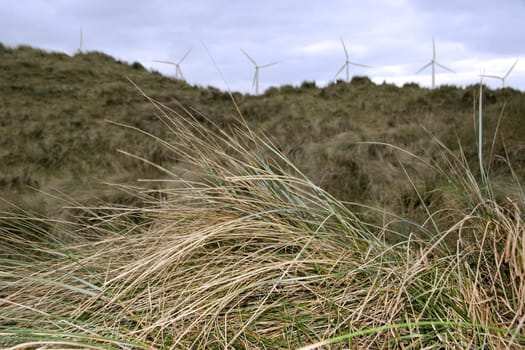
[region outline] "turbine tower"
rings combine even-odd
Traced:
[[[83,27],[81,23],[80,28],[80,38],[79,49],[79,53],[82,53],[83,47]]]
[[[358,66],[367,68],[371,68],[370,66],[353,62],[350,61],[348,52],[344,42],[342,38],[341,37],[341,42],[344,49],[346,58],[345,62],[338,72],[336,74],[334,78],[335,79],[342,71],[346,69],[346,81],[348,82],[350,81],[349,68],[350,65]]]
[[[180,65],[185,59],[187,57],[191,50],[191,48],[186,51],[186,52],[178,62],[170,61],[158,60],[154,60],[154,62],[172,65],[176,67],[176,69],[175,78],[181,80],[185,80],[184,75],[183,77],[182,71],[180,67]]]
[[[272,63],[262,65],[258,65],[254,59],[250,56],[242,49],[241,50],[248,59],[253,63],[255,67],[255,71],[252,85],[255,89],[255,94],[258,95],[259,93],[259,72],[260,68],[265,68],[281,62],[277,61]]]
[[[433,53],[432,60],[427,64],[417,71],[416,74],[420,73],[422,71],[431,65],[432,69],[432,88],[435,88],[435,69],[436,65],[444,69],[453,73],[455,73],[453,70],[443,65],[436,61],[436,55],[435,42],[434,38],[432,38],[433,46]]]
[[[491,75],[487,75],[483,74],[479,76],[484,77],[499,79],[502,81],[502,86],[504,89],[505,85],[505,80],[509,75],[516,65],[518,63],[519,59],[517,59],[504,76]]]

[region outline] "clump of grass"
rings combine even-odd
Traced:
[[[390,244],[383,239],[390,226],[378,227],[361,220],[353,211],[306,178],[268,139],[253,132],[242,120],[226,131],[201,115],[179,114],[151,100],[168,133],[168,139],[154,138],[177,156],[181,169],[157,167],[169,176],[162,189],[137,191],[144,207],[111,207],[90,226],[89,221],[67,227],[68,235],[77,235],[76,239],[62,244],[39,242],[39,250],[47,253],[45,259],[29,250],[32,260],[0,255],[0,344],[13,349],[32,348],[212,348],[283,349],[304,346],[311,349],[330,345],[354,348],[521,348],[525,343],[524,329],[525,317],[525,235],[522,202],[509,201],[502,203],[481,197],[456,213],[458,220],[429,241],[410,234],[400,243]],[[458,249],[451,250],[444,240],[455,233]],[[0,230],[2,241],[15,242],[18,236]],[[139,215],[143,220],[128,220]]]

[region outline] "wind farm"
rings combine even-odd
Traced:
[[[185,80],[184,75],[183,77],[182,71],[180,66],[182,63],[186,58],[192,49],[190,47],[178,62],[163,60],[154,60],[154,62],[175,66],[175,79],[184,80]]]
[[[345,59],[343,63],[331,79],[326,79],[326,69],[316,71],[318,73],[324,72],[324,78],[319,73],[316,80],[321,81],[321,84],[325,84],[330,81],[340,79],[348,83],[356,73],[352,71],[352,67],[370,68],[370,74],[365,74],[371,79],[377,81],[385,78],[378,78],[383,76],[384,72],[399,72],[405,76],[404,83],[397,79],[396,84],[408,83],[415,77],[410,72],[410,65],[402,65],[398,62],[391,65],[383,59],[381,64],[370,65],[356,62],[351,59],[351,48],[345,42],[343,38],[339,38],[338,43],[342,46]],[[434,89],[438,86],[437,79],[438,68],[447,72],[454,73],[457,72],[437,59],[436,39],[432,36],[432,55],[430,61],[416,71],[415,74],[419,74],[425,70],[430,68],[431,78],[430,88]],[[265,64],[259,64],[250,53],[241,48],[240,50],[243,54],[254,66],[254,71],[251,81],[251,87],[250,91],[257,95],[262,93],[261,89],[260,70],[280,63],[283,61],[276,61]],[[180,80],[187,81],[182,71],[181,66],[185,61],[193,48],[188,48],[178,61],[168,60],[152,60],[152,62],[173,66],[175,70],[174,78]],[[502,88],[508,87],[507,79],[514,70],[520,59],[515,59],[514,63],[511,65],[504,75],[488,74],[484,74],[483,77],[500,80]],[[80,26],[78,53],[84,52],[84,36],[83,25]],[[463,85],[465,86],[471,83],[475,83],[474,77],[479,77],[479,73],[470,71],[472,81]],[[266,83],[265,86],[277,86],[278,83],[274,80]],[[464,69],[458,73],[458,76],[466,77]],[[298,62],[298,58],[294,58],[286,57],[291,61]],[[452,79],[448,75],[449,81],[459,81],[456,78]],[[333,49],[335,40],[330,41]],[[367,55],[368,59],[373,58],[371,55]],[[227,82],[228,77],[224,76],[225,82]],[[244,92],[244,88],[236,88]],[[492,60],[492,65],[498,61]],[[501,61],[509,59],[500,58]],[[360,50],[364,50],[362,44]],[[457,58],[453,62],[458,63]]]
[[[418,74],[430,68],[430,75],[431,79],[430,88],[434,89],[439,85],[437,81],[438,70],[441,69],[450,73],[459,73],[457,78],[451,78],[450,74],[447,77],[449,82],[441,82],[445,84],[457,83],[461,78],[464,87],[471,83],[475,83],[474,77],[479,77],[479,74],[471,69],[468,76],[473,79],[465,83],[466,78],[465,66],[458,72],[437,59],[436,39],[432,36],[432,54],[431,59],[414,73],[410,73],[411,67],[407,64],[404,65],[398,61],[391,64],[382,59],[380,64],[368,65],[369,64],[358,63],[351,59],[352,46],[349,47],[342,37],[337,41],[343,49],[344,57],[344,61],[333,77],[327,79],[327,73],[325,68],[315,71],[319,75],[313,80],[326,85],[329,81],[340,79],[348,83],[351,81],[353,75],[365,75],[376,82],[380,79],[386,82],[388,77],[384,75],[394,72],[398,72],[403,75],[403,80],[396,77],[392,80],[396,84],[410,83],[414,78],[414,74]],[[243,54],[254,66],[254,72],[251,81],[251,89],[247,90],[257,95],[262,94],[261,87],[260,74],[261,69],[266,68],[282,62],[280,60],[265,64],[259,64],[250,53],[241,48],[240,50]],[[152,60],[148,61],[173,66],[175,70],[174,78],[180,80],[187,81],[182,71],[181,66],[193,49],[189,47],[178,61],[168,60]],[[493,74],[482,74],[486,78],[501,80],[501,88],[509,87],[507,80],[512,71],[516,73],[515,69],[520,59],[516,58],[505,74],[501,75]],[[76,53],[84,53],[84,34],[83,25],[81,23],[79,33],[79,43]],[[508,62],[509,58],[500,57],[502,58],[491,59],[489,64],[500,66],[503,61]],[[369,68],[369,74],[358,74],[352,71],[352,67]],[[455,59],[450,59],[450,49],[448,52],[448,60],[452,61],[457,67],[462,65],[457,63],[466,59],[458,59],[456,54]],[[329,52],[334,51],[334,44],[336,41],[332,39],[327,41],[331,44],[325,48]],[[359,43],[358,51],[370,53],[374,51],[367,48],[363,45]],[[279,86],[274,76],[273,81],[266,82],[265,86]],[[285,59],[290,61],[299,62],[298,57],[286,57]],[[224,81],[228,87],[229,85],[228,78],[225,74]],[[374,60],[373,55],[367,54],[365,58]],[[240,88],[240,82],[239,87],[233,88],[241,91],[246,91],[245,88]],[[448,42],[449,46],[461,44]],[[479,62],[476,68],[480,67],[483,64]],[[264,52],[261,46],[258,52]],[[523,75],[523,69],[517,73]],[[221,69],[217,64],[216,68]],[[306,61],[301,59],[302,62]]]
[[[379,75],[383,68],[382,65],[370,65],[356,62],[351,59],[351,48],[347,46],[342,37],[338,40],[343,49],[345,60],[336,73],[332,80],[336,80],[340,76],[344,82],[350,83],[352,76],[352,67],[358,67],[371,69],[370,79],[374,79],[374,75]],[[437,81],[438,70],[441,69],[450,73],[455,73],[457,72],[437,59],[436,39],[432,36],[432,55],[430,61],[416,71],[415,74],[419,74],[425,70],[430,69],[430,75],[431,79],[430,88],[435,89],[439,85]],[[260,78],[261,69],[275,65],[283,61],[276,61],[265,64],[259,64],[253,56],[241,48],[240,50],[247,59],[253,64],[254,72],[251,81],[251,91],[256,95],[262,94]],[[162,60],[164,61],[157,60],[153,62],[172,65],[176,67],[175,79],[185,80],[181,70],[180,65],[185,59],[191,50],[188,50],[178,62]],[[486,74],[485,77],[502,80],[502,87],[507,87],[507,78],[514,70],[519,60],[518,58],[508,70],[505,75],[494,75]],[[408,71],[408,67],[406,64],[403,68],[407,80],[414,76]],[[472,82],[470,83],[475,83],[475,79],[480,75],[476,72],[471,72]],[[331,81],[328,79],[320,79],[326,82]],[[465,76],[465,71],[458,75]],[[276,86],[275,81],[269,86]]]

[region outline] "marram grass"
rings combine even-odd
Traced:
[[[309,181],[269,140],[254,133],[243,122],[225,132],[209,121],[199,122],[190,114],[180,115],[151,100],[171,135],[168,140],[156,139],[176,156],[181,168],[162,169],[167,176],[162,190],[136,190],[145,207],[85,208],[87,218],[76,223],[53,225],[6,215],[2,219],[22,223],[16,232],[1,228],[0,269],[0,345],[9,349],[242,349],[336,348],[519,349],[525,345],[525,230],[523,224],[523,200],[510,200],[500,203],[476,193],[464,193],[464,197],[479,199],[450,209],[456,221],[428,240],[409,234],[404,241],[389,245],[382,237],[392,229],[366,223],[342,203]],[[454,172],[452,179],[461,178],[461,158],[450,161]],[[456,186],[471,191],[471,173],[463,173],[465,182]],[[450,249],[450,236],[454,238],[458,249]],[[49,227],[48,234],[41,233],[42,227]]]

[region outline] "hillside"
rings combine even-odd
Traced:
[[[320,349],[333,348],[402,349],[522,349],[525,345],[525,190],[524,93],[510,89],[484,90],[484,176],[478,163],[476,108],[478,85],[463,89],[447,86],[432,91],[409,84],[400,88],[387,84],[375,85],[365,76],[319,88],[312,83],[268,89],[261,97],[235,93],[231,96],[216,89],[191,86],[95,52],[69,56],[26,47],[0,48],[0,277],[0,347],[12,349]]]
[[[138,63],[122,62],[97,51],[70,56],[23,46],[15,48],[0,46],[0,186],[3,198],[45,214],[62,206],[49,196],[35,193],[35,189],[49,193],[60,191],[81,203],[112,202],[126,201],[126,195],[101,183],[133,184],[137,178],[158,177],[162,174],[143,162],[116,151],[121,149],[162,165],[175,164],[178,160],[164,147],[147,136],[110,122],[126,124],[146,131],[162,138],[169,138],[167,129],[157,117],[155,109],[132,84],[130,79],[150,97],[185,115],[185,108],[204,123],[205,117],[225,130],[235,125],[239,118],[230,96],[214,88],[193,86],[146,70]],[[366,202],[376,205],[397,203],[413,192],[399,160],[403,160],[417,183],[425,191],[432,190],[440,180],[427,173],[427,168],[389,147],[362,142],[377,142],[393,144],[429,160],[437,157],[432,134],[453,150],[457,150],[459,141],[475,172],[477,161],[475,113],[478,87],[458,88],[447,85],[432,91],[410,83],[400,88],[389,84],[375,85],[367,77],[355,77],[350,84],[339,81],[321,89],[308,81],[298,87],[288,86],[271,88],[259,97],[234,92],[233,96],[243,115],[253,129],[267,133],[307,176],[342,200]],[[508,156],[516,171],[522,176],[525,157],[524,93],[509,88],[494,90],[484,89],[484,148],[494,176],[499,175],[502,163],[495,156]],[[498,136],[493,138],[498,126]]]

